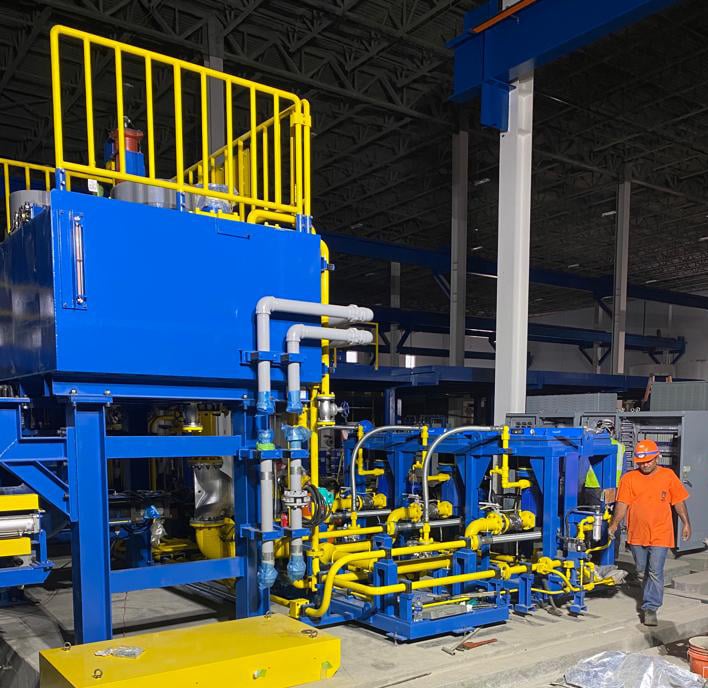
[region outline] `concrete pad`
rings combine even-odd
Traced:
[[[679,591],[700,595],[708,595],[708,571],[703,571],[674,578],[673,587]]]
[[[665,586],[671,586],[674,578],[689,574],[691,571],[690,563],[683,558],[679,559],[667,559],[664,567],[665,577]],[[617,561],[617,566],[622,569],[627,571],[631,574],[636,573],[634,561],[631,555],[623,554]]]
[[[680,561],[688,563],[691,571],[691,573],[699,572],[708,570],[708,550],[702,552],[685,555],[680,558]]]
[[[640,651],[708,631],[708,605],[696,604],[696,600],[667,594],[659,616],[659,627],[649,629],[639,623],[636,599],[619,589],[613,597],[591,597],[588,602],[590,612],[579,619],[571,616],[553,617],[542,610],[528,617],[513,616],[508,623],[486,628],[477,633],[475,640],[496,638],[498,642],[451,656],[441,650],[457,641],[451,635],[415,643],[395,645],[379,634],[353,625],[334,627],[327,630],[342,639],[342,667],[336,676],[321,688],[387,688],[395,686],[405,688],[467,688],[528,688],[545,685],[559,678],[569,666],[582,659],[605,650]]]
[[[558,678],[568,666],[588,656],[607,649],[639,651],[696,635],[708,634],[708,606],[683,594],[667,592],[658,627],[649,629],[639,624],[636,599],[621,589],[611,596],[591,596],[588,601],[589,613],[579,618],[569,616],[555,617],[541,610],[527,617],[513,615],[509,622],[480,630],[475,639],[498,639],[494,644],[450,656],[441,650],[460,641],[458,637],[444,636],[407,644],[395,644],[379,633],[351,624],[328,628],[328,632],[342,639],[342,667],[333,680],[309,685],[321,688],[423,688],[459,688],[470,686],[477,688],[528,688],[545,685]],[[36,604],[0,610],[0,657],[9,671],[0,671],[0,688],[38,688],[37,653],[41,649],[60,646],[71,631],[71,602],[70,587],[52,590],[35,589],[32,593]],[[116,636],[131,635],[148,629],[173,628],[179,625],[215,622],[223,617],[224,610],[169,590],[151,590],[113,596],[113,607]],[[627,588],[636,595],[636,588]]]

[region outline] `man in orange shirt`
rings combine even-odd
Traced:
[[[669,549],[675,546],[672,507],[674,507],[682,523],[682,538],[687,541],[691,535],[691,527],[685,501],[690,495],[673,470],[657,465],[660,454],[657,444],[652,440],[642,440],[636,444],[633,459],[638,469],[625,473],[620,481],[614,513],[609,529],[610,536],[614,537],[618,528],[627,515],[627,540],[633,555],[639,576],[643,583],[643,623],[648,626],[657,626],[657,610],[663,603],[664,567]]]

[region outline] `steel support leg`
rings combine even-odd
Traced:
[[[533,76],[515,82],[509,97],[509,131],[500,135],[498,263],[494,422],[498,424],[505,421],[506,413],[525,412],[528,321],[531,177],[533,118]]]
[[[259,544],[257,540],[251,539],[237,528],[235,533],[236,545],[236,555],[244,558],[245,566],[243,577],[237,579],[235,587],[236,607],[236,618],[244,618],[266,613],[270,607],[269,590],[260,591],[257,582],[257,575],[259,559]],[[235,523],[240,524],[248,524],[253,525],[259,523],[259,463],[245,459],[235,458],[233,464],[233,488]],[[245,427],[251,422],[250,416],[241,411],[235,411],[231,413],[233,434],[245,433]]]
[[[111,639],[112,635],[112,624],[110,578],[110,551],[108,517],[107,464],[105,450],[105,407],[101,405],[80,404],[69,408],[67,412],[67,428],[70,480],[70,489],[75,493],[77,508],[77,520],[72,523],[72,571],[75,637],[77,644]]]
[[[208,110],[208,122],[209,126],[208,137],[209,151],[213,152],[226,144],[225,125],[225,93],[224,84],[216,79],[209,79],[207,84]],[[207,40],[206,53],[204,61],[205,66],[223,72],[224,62],[224,28],[215,14],[208,17],[206,34]]]
[[[617,206],[616,241],[614,283],[613,314],[612,345],[612,374],[625,374],[625,344],[626,332],[629,243],[631,199],[631,181],[626,170],[618,189]]]
[[[452,148],[452,206],[451,251],[450,304],[450,346],[449,363],[453,366],[464,366],[467,267],[467,236],[469,144],[467,131],[461,130],[453,135]]]

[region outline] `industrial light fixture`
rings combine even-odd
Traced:
[[[473,183],[474,186],[480,186],[488,183],[492,180],[488,177],[484,177],[476,180]]]
[[[650,284],[655,283],[659,280],[655,279],[650,279],[645,281],[645,284]]]
[[[569,269],[578,268],[582,265],[579,263],[574,263],[567,266]]]
[[[703,236],[698,239],[699,242],[703,242],[708,241],[708,236]]]
[[[473,252],[478,251],[484,248],[483,247],[482,245],[481,245],[479,245],[474,247],[470,250]]]
[[[613,216],[617,214],[617,211],[615,210],[611,210],[611,211],[602,212],[601,217],[608,217]]]

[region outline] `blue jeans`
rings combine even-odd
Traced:
[[[658,546],[643,546],[629,544],[630,548],[633,555],[638,575],[643,584],[643,600],[642,609],[655,611],[663,604],[664,580],[664,565],[670,548]]]

